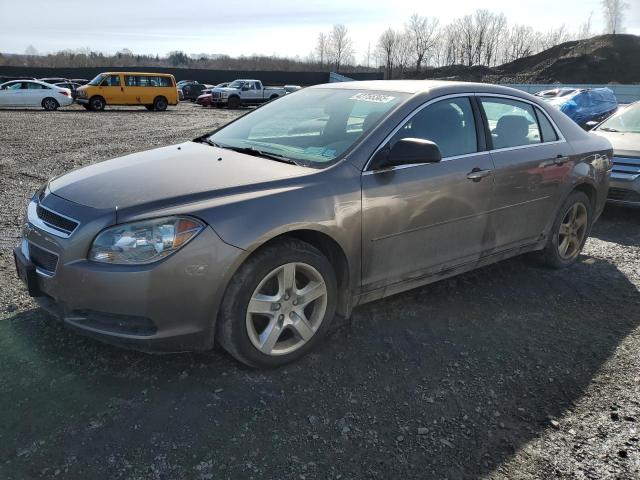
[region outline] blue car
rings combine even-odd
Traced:
[[[583,128],[588,129],[605,119],[616,111],[618,107],[618,102],[612,90],[608,88],[595,88],[591,89],[577,89],[571,94],[549,98],[548,102],[563,112]]]

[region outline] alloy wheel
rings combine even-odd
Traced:
[[[588,220],[588,215],[587,208],[581,203],[574,203],[567,211],[560,225],[558,236],[558,250],[560,257],[564,260],[569,260],[574,258],[579,254],[585,237],[587,232]]]
[[[246,318],[246,329],[252,344],[263,354],[273,356],[284,355],[299,349],[309,341],[318,330],[324,318],[327,306],[327,287],[321,274],[313,266],[300,262],[283,264],[265,276],[254,291],[247,307]]]

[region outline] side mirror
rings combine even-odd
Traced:
[[[442,157],[439,148],[434,142],[428,140],[415,138],[405,138],[396,142],[391,149],[387,147],[377,152],[372,161],[371,167],[375,170],[410,164],[433,163],[441,162]]]
[[[593,128],[599,124],[599,122],[594,120],[590,121],[589,121],[584,125],[584,129],[588,131],[593,129]]]

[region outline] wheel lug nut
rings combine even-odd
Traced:
[[[278,318],[280,319],[278,320],[283,320],[284,319],[284,315],[280,314]]]
[[[298,304],[297,300],[295,300],[292,302],[294,306]]]
[[[280,310],[281,306],[279,303],[277,303],[274,305],[274,309],[276,310]]]

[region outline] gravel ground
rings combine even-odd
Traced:
[[[35,307],[14,275],[10,248],[16,243],[27,198],[35,188],[50,177],[76,167],[123,154],[190,139],[232,119],[237,113],[204,109],[188,104],[160,114],[139,110],[112,110],[97,114],[73,107],[54,113],[0,110],[0,179],[2,208],[0,227],[0,479],[50,478],[219,479],[495,478],[638,479],[640,475],[640,215],[639,211],[608,208],[594,229],[578,265],[563,271],[552,271],[515,259],[360,307],[351,319],[338,324],[320,349],[295,364],[275,371],[249,371],[221,352],[157,356],[121,350],[76,335]]]

